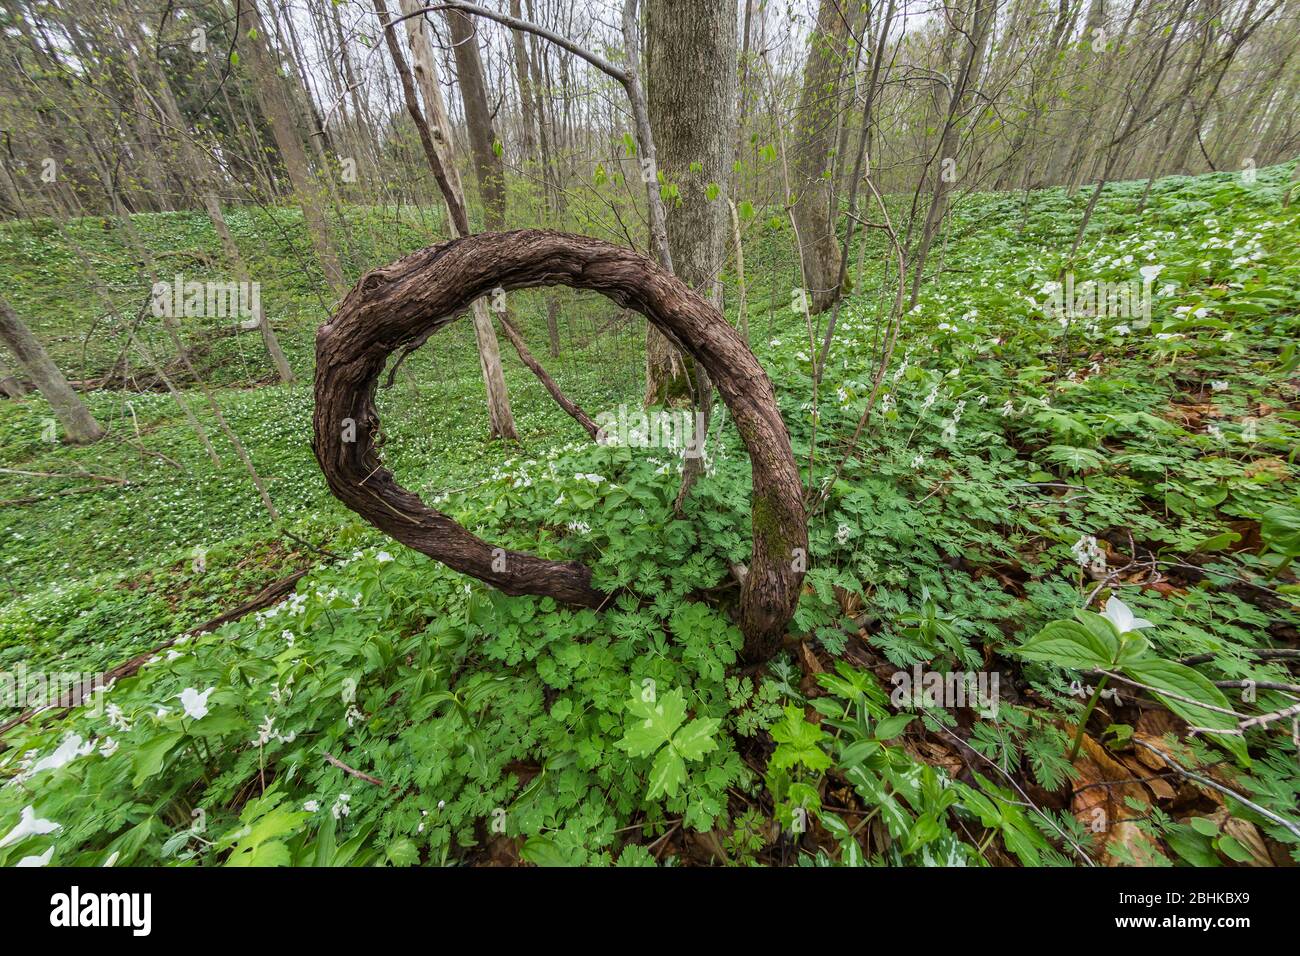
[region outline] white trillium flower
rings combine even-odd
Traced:
[[[21,810],[19,823],[0,841],[0,848],[16,843],[29,836],[47,834],[61,829],[61,825],[49,820],[37,818],[33,806],[28,806]]]
[[[1112,595],[1107,602],[1102,616],[1113,624],[1117,632],[1121,635],[1134,631],[1155,626],[1152,622],[1145,619],[1135,617],[1130,609],[1117,597]]]
[[[209,712],[207,704],[208,698],[215,688],[209,688],[201,693],[192,688],[186,688],[179,694],[186,716],[193,720],[199,720],[206,716]]]
[[[44,867],[49,863],[55,847],[51,846],[41,856],[28,856],[21,859],[15,866],[18,867]]]
[[[1139,271],[1143,279],[1148,282],[1153,282],[1164,269],[1164,265],[1157,264],[1141,266]]]
[[[31,768],[30,776],[45,770],[57,769],[67,764],[77,757],[86,755],[92,751],[95,746],[93,742],[83,742],[81,735],[73,734],[66,738],[52,754],[40,760]]]
[[[392,561],[395,559],[386,551],[380,551],[376,556],[377,563],[387,563]]]

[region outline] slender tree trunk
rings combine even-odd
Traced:
[[[513,44],[514,64],[521,105],[522,121],[521,147],[526,160],[535,163],[539,161],[536,143],[536,121],[527,45],[523,32],[511,30]],[[517,18],[522,18],[521,4],[519,0],[510,0],[510,14]]]
[[[271,128],[291,183],[303,213],[309,235],[332,295],[340,299],[348,290],[348,284],[323,211],[320,188],[311,175],[307,157],[295,126],[282,82],[266,41],[266,28],[253,0],[240,0],[240,48],[245,54],[254,78],[254,91],[261,109]]]
[[[37,338],[19,318],[5,299],[0,296],[0,339],[8,348],[50,406],[63,427],[65,441],[75,444],[90,444],[103,437],[104,431],[74,391]]]
[[[434,171],[447,205],[454,236],[459,237],[469,234],[468,216],[462,187],[456,170],[454,147],[449,120],[438,83],[432,45],[427,34],[428,26],[423,17],[412,17],[404,21],[414,66],[413,71],[433,123],[431,128],[415,101],[411,80],[392,29],[385,29],[390,51],[403,81],[408,109],[421,132],[430,164]],[[514,440],[518,438],[501,363],[499,344],[484,300],[480,298],[471,307],[481,369],[485,385],[489,411],[491,436]],[[375,0],[375,8],[383,24],[390,22],[384,0]],[[419,0],[402,0],[403,13],[408,14],[422,8]]]
[[[667,238],[677,276],[720,308],[721,302],[720,279],[729,220],[728,206],[735,141],[736,101],[737,16],[734,5],[701,3],[685,5],[667,0],[647,0],[646,95],[660,173],[677,188],[679,198],[666,209]],[[703,445],[712,399],[712,385],[703,367],[695,364],[693,386],[699,411],[692,455],[688,455],[676,507],[679,512],[702,466]],[[672,349],[677,363],[685,363],[665,338],[662,344]]]
[[[558,323],[558,316],[560,305],[558,297],[552,293],[547,300],[547,306],[546,319],[548,331],[549,349],[551,357],[559,357],[561,353],[561,347]]]
[[[846,25],[839,0],[820,0],[818,16],[809,44],[802,88],[797,107],[792,167],[794,196],[793,215],[799,236],[799,249],[811,312],[819,312],[829,307],[841,292],[837,283],[839,258],[834,221],[829,214],[833,201],[833,180],[827,175],[831,166],[842,63],[846,55]]]
[[[977,0],[968,34],[964,35],[968,45],[966,59],[955,87],[949,95],[939,154],[940,168],[934,178],[934,187],[917,249],[913,256],[914,263],[909,308],[916,305],[929,252],[947,211],[950,178],[957,175],[957,158],[960,146],[957,123],[966,101],[966,95],[978,73],[996,9],[995,0]]]
[[[446,10],[446,16],[450,30],[474,166],[480,195],[483,203],[485,228],[490,232],[504,229],[506,204],[503,165],[491,119],[478,43],[478,34],[473,18],[457,10]]]

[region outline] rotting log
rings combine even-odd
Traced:
[[[740,619],[747,661],[764,660],[776,651],[797,603],[807,557],[807,526],[800,479],[771,381],[738,334],[708,301],[644,256],[595,238],[541,230],[472,235],[431,246],[367,274],[348,294],[331,320],[317,331],[313,450],[332,493],[345,505],[400,542],[508,594],[548,596],[568,604],[600,608],[611,596],[591,587],[591,570],[581,563],[556,561],[494,547],[403,488],[383,465],[378,452],[380,423],[374,400],[378,380],[390,354],[463,316],[475,300],[502,291],[561,285],[601,293],[622,307],[637,310],[707,370],[728,408],[751,457],[753,552],[741,594]]]

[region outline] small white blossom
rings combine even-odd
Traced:
[[[1096,537],[1092,535],[1084,535],[1070,548],[1076,560],[1081,567],[1087,568],[1098,574],[1106,572],[1106,559],[1105,554],[1099,546]]]
[[[335,820],[339,820],[342,817],[350,815],[350,806],[349,808],[350,794],[342,793],[338,795],[334,804],[331,808],[331,812]]]
[[[17,867],[43,867],[47,865],[52,857],[54,847],[50,846],[41,856],[28,856],[21,859],[14,865]]]
[[[206,716],[209,711],[207,704],[208,698],[215,688],[210,688],[200,693],[193,688],[186,688],[179,694],[184,710],[185,715],[193,720],[199,720]]]
[[[1130,609],[1117,597],[1112,595],[1108,600],[1102,616],[1111,622],[1115,627],[1117,632],[1122,635],[1137,630],[1154,626],[1152,622],[1145,619],[1135,617]]]
[[[33,806],[27,806],[20,811],[20,819],[13,829],[0,840],[0,848],[16,843],[29,836],[47,834],[61,829],[61,825],[49,820],[37,818]]]

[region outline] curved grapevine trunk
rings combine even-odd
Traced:
[[[743,584],[740,613],[747,660],[762,660],[774,653],[796,606],[807,557],[807,528],[800,479],[771,382],[751,352],[715,308],[678,279],[635,252],[593,238],[538,230],[473,235],[428,247],[364,276],[317,335],[313,450],[333,494],[348,507],[402,543],[512,595],[534,594],[581,606],[600,607],[610,596],[591,587],[591,571],[581,563],[553,561],[493,547],[400,486],[381,462],[376,444],[380,423],[373,399],[377,382],[389,354],[464,315],[474,300],[504,290],[560,285],[600,292],[620,306],[638,311],[707,370],[728,407],[752,458],[754,554]]]

